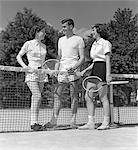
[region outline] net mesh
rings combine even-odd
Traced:
[[[116,123],[123,124],[138,124],[138,115],[137,117],[138,111],[138,101],[137,97],[138,91],[138,75],[134,74],[112,74],[114,80],[123,80],[128,81],[130,82],[126,84],[114,85],[113,86],[113,108],[114,120]]]
[[[30,131],[30,122],[31,102],[31,98],[32,94],[25,81],[25,73],[23,72],[9,71],[5,71],[0,69],[0,132],[23,131]],[[113,85],[113,95],[114,106],[113,110],[114,114],[114,121],[116,122],[128,124],[138,124],[137,110],[138,102],[136,99],[136,90],[138,85],[137,79],[129,78],[125,79],[130,81],[129,84],[121,85]],[[51,118],[53,113],[54,95],[54,88],[58,85],[57,80],[53,77],[49,77],[49,82],[44,83],[44,87],[42,93],[41,103],[39,109],[39,113],[38,122],[43,125],[48,122]],[[71,101],[69,83],[66,83],[66,87],[62,94],[62,108],[59,115],[58,120],[58,124],[69,124],[72,115],[71,108]],[[84,98],[85,92],[82,86],[82,79],[80,79],[78,87],[79,103],[77,114],[77,118],[76,123],[78,124],[82,124],[87,122],[88,115]],[[101,123],[103,119],[103,109],[100,101],[97,95],[95,99],[96,110],[95,121],[97,123]],[[117,79],[123,79],[121,78],[116,78]]]

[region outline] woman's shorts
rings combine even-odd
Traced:
[[[90,75],[91,76],[97,76],[102,79],[103,82],[106,82],[106,62],[98,61],[96,63],[95,61]]]
[[[48,78],[47,74],[43,73],[42,74],[38,74],[34,72],[32,73],[26,73],[25,82],[30,82],[28,81],[35,82],[48,82]]]

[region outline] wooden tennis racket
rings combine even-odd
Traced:
[[[88,94],[91,92],[96,93],[102,89],[104,87],[102,86],[109,85],[113,85],[117,84],[115,85],[120,84],[126,84],[130,81],[112,81],[108,83],[107,82],[103,82],[102,79],[96,76],[90,76],[88,77],[87,77],[83,80],[82,85],[84,89],[88,92]]]
[[[75,80],[75,76],[77,78],[79,78],[81,77],[81,73],[79,72],[77,72],[73,71],[75,72],[70,72],[70,70],[67,70],[63,71],[59,70],[60,65],[60,61],[56,59],[48,59],[50,60],[46,60],[43,64],[42,66],[45,70],[46,69],[50,71],[51,69],[51,74],[57,77],[59,82],[60,81],[61,81],[65,83],[72,82]]]

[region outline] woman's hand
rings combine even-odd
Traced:
[[[84,77],[84,75],[87,70],[86,69],[80,72],[82,77],[83,75]]]
[[[27,70],[27,72],[31,73],[35,72],[35,69],[32,68],[28,66],[27,66],[22,67],[26,70]]]

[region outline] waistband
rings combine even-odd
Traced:
[[[107,63],[104,61],[96,61],[93,63]]]

